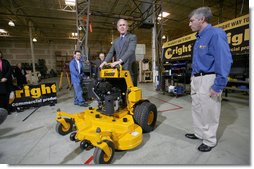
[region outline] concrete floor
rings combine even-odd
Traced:
[[[189,95],[176,98],[167,94],[163,95],[155,91],[152,83],[140,84],[139,85],[143,92],[143,97],[148,99],[157,106],[158,112],[158,118],[156,127],[154,131],[144,135],[142,144],[133,150],[125,151],[116,151],[112,164],[144,164],[193,165],[197,164],[206,165],[242,165],[247,166],[251,164],[250,125],[250,115],[249,98],[240,94],[229,94],[228,101],[223,100],[221,116],[218,132],[218,145],[210,152],[206,153],[198,152],[197,147],[201,144],[201,140],[191,140],[184,137],[185,133],[192,132],[191,103],[191,99]],[[56,164],[60,165],[69,164],[82,164],[93,165],[92,157],[94,149],[87,151],[81,151],[79,142],[77,143],[70,141],[69,135],[63,136],[59,135],[55,130],[56,122],[55,118],[57,109],[71,113],[83,112],[84,108],[73,105],[73,91],[65,90],[61,90],[58,94],[58,103],[54,106],[42,106],[23,122],[23,120],[35,109],[31,108],[19,113],[13,112],[0,127],[0,163],[13,165],[34,164]],[[90,106],[96,107],[97,103],[93,101]],[[239,96],[245,98],[234,100]],[[46,81],[54,82],[53,78]]]

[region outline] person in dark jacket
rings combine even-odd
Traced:
[[[137,86],[137,72],[136,57],[135,53],[137,41],[137,39],[136,35],[129,33],[128,32],[128,22],[124,19],[119,19],[117,23],[117,28],[120,34],[120,35],[113,43],[111,48],[106,57],[104,61],[100,66],[100,68],[112,61],[113,56],[115,55],[116,57],[116,61],[112,63],[111,63],[111,67],[115,67],[116,65],[121,64],[123,69],[125,70],[129,70],[130,73],[132,78],[133,84],[135,86]]]
[[[5,59],[3,59],[3,55],[1,51],[0,52],[0,108],[3,108],[9,111],[9,97],[10,93],[12,90],[12,69],[10,63]]]
[[[22,88],[24,84],[27,84],[26,75],[26,70],[22,67],[21,63],[18,63],[15,69],[14,75],[17,80],[17,84],[18,88],[22,89],[20,88]]]
[[[104,62],[105,58],[105,53],[101,52],[100,52],[97,59],[93,61],[91,61],[92,64],[94,68],[95,79],[98,80],[102,79],[100,77],[100,67],[99,66]]]

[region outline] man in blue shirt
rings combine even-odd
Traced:
[[[77,105],[81,106],[88,107],[88,106],[87,102],[86,104],[83,98],[83,91],[81,86],[83,75],[83,65],[80,60],[81,56],[81,52],[77,50],[74,53],[73,59],[71,61],[69,65],[71,77],[71,81],[74,89],[74,104]]]
[[[205,152],[211,151],[210,150],[217,145],[216,133],[218,128],[221,108],[221,94],[226,85],[227,85],[228,77],[232,63],[232,57],[227,40],[227,35],[223,29],[213,27],[209,22],[212,16],[212,13],[210,7],[202,7],[193,11],[189,16],[190,20],[189,25],[193,32],[197,32],[196,39],[193,50],[192,67],[191,87],[192,107],[192,114],[194,134],[187,133],[185,136],[190,139],[200,139],[204,142],[198,147],[198,151]]]

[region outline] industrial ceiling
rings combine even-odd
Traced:
[[[131,32],[135,33],[138,38],[138,43],[151,43],[152,31],[152,27],[150,26],[143,28],[148,18],[152,16],[152,9],[162,12],[163,11],[170,13],[169,16],[159,21],[160,24],[156,24],[161,36],[165,35],[168,41],[191,33],[188,23],[189,22],[188,15],[194,9],[203,6],[207,6],[211,7],[214,16],[211,23],[214,25],[249,13],[249,0],[149,0],[90,0],[90,10],[89,21],[90,19],[88,38],[88,45],[96,42],[105,43],[110,43],[118,34],[116,27],[116,21],[120,18],[124,18],[128,20]],[[0,29],[4,29],[7,33],[0,33],[0,40],[29,41],[29,21],[32,26],[32,36],[37,38],[38,42],[63,41],[71,41],[75,42],[75,38],[72,37],[72,33],[77,32],[76,19],[76,12],[75,7],[67,6],[66,7],[65,0],[0,0]],[[15,23],[14,27],[9,26],[8,23],[11,19]],[[156,4],[159,8],[152,8],[152,4]],[[84,22],[86,21],[86,17],[84,14]]]

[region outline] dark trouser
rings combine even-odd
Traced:
[[[131,67],[132,71],[131,69],[131,75],[134,87],[135,86],[137,86],[138,71],[138,61],[137,63],[136,61],[132,63],[132,69]]]
[[[137,75],[135,74],[133,75],[131,75],[131,76],[133,83],[134,86],[137,86]]]
[[[4,108],[4,109],[8,110],[9,106],[9,93],[3,93],[5,94],[0,94],[0,108]]]

